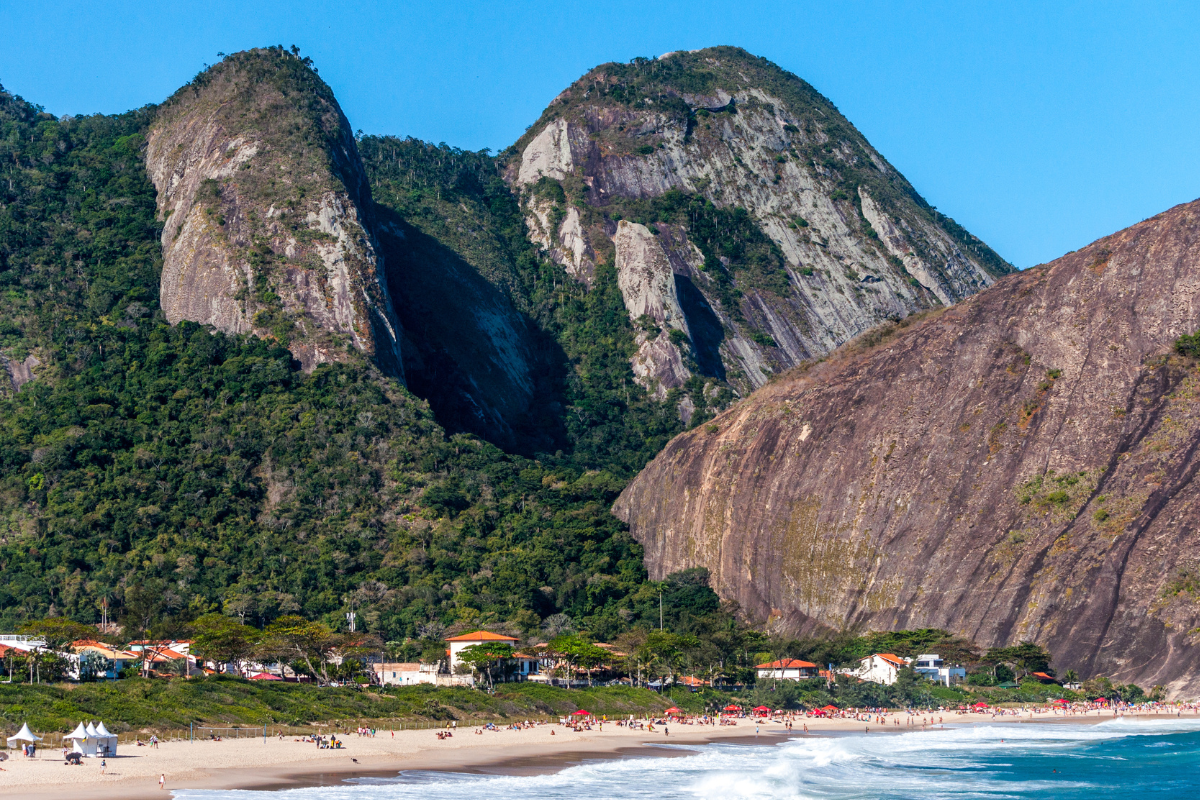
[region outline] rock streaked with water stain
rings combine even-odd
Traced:
[[[350,127],[327,86],[299,58],[281,50],[267,49],[234,54],[199,76],[163,105],[148,138],[147,166],[158,193],[159,212],[164,220],[161,304],[169,322],[192,320],[229,333],[253,333],[285,343],[308,370],[323,362],[344,360],[352,347],[376,359],[384,370],[401,376],[400,333],[372,231],[370,192]]]
[[[1170,688],[1177,696],[1200,691],[1200,489],[1193,480],[1200,463],[1200,373],[1195,362],[1172,353],[1175,338],[1200,328],[1200,201],[1175,208],[1051,263],[1005,278],[989,290],[908,327],[872,332],[821,363],[786,374],[704,427],[677,437],[627,488],[613,509],[644,545],[652,577],[699,565],[711,569],[717,591],[761,618],[781,609],[782,625],[793,632],[852,626],[880,629],[941,627],[989,646],[1031,640],[1050,646],[1058,668]]]

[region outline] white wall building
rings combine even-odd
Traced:
[[[515,647],[518,642],[516,638],[486,631],[477,631],[446,639],[450,665],[450,670],[453,675],[456,671],[456,667],[461,663],[459,654],[468,647],[476,645],[493,643],[506,644]]]
[[[903,659],[893,654],[880,654],[876,653],[861,659],[858,668],[848,672],[862,680],[887,685],[894,684],[900,670],[906,667],[911,663],[912,659]]]
[[[414,662],[384,662],[371,665],[380,686],[395,685],[438,684],[439,664],[425,664]]]
[[[756,665],[758,679],[802,680],[819,677],[819,665],[797,659],[782,659],[777,661]]]
[[[948,686],[956,685],[965,681],[966,671],[963,666],[946,666],[938,654],[920,654],[913,665],[914,670],[919,674],[933,681]]]

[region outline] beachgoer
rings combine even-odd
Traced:
[[[161,790],[165,789],[165,773],[160,775],[159,784]]]
[[[106,760],[102,758],[100,772],[102,775],[105,774],[106,770]]]

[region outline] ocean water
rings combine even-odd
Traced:
[[[1200,721],[1116,719],[1090,725],[1051,723],[951,727],[921,732],[859,734],[791,739],[774,745],[712,744],[681,748],[699,751],[682,757],[621,759],[586,763],[549,775],[505,776],[426,772],[404,772],[395,779],[362,779],[340,785],[278,791],[176,791],[179,800],[449,800],[512,797],[552,800],[651,798],[658,800],[732,800],[768,798],[772,800],[919,800],[982,798],[1088,798],[1200,798]]]

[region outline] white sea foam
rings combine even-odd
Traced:
[[[1015,723],[938,728],[925,731],[797,738],[770,747],[714,743],[684,757],[625,759],[589,762],[551,774],[532,776],[499,776],[425,772],[403,773],[393,780],[370,779],[355,783],[272,792],[180,791],[174,795],[181,800],[444,800],[516,795],[544,800],[623,798],[665,800],[850,800],[854,798],[1010,798],[1050,796],[1069,791],[1088,792],[1092,783],[1019,777],[1021,759],[1053,757],[1061,766],[1067,759],[1122,760],[1120,755],[1087,751],[1088,746],[1129,737],[1151,737],[1200,731],[1200,721],[1114,719],[1098,724],[1041,724]]]

